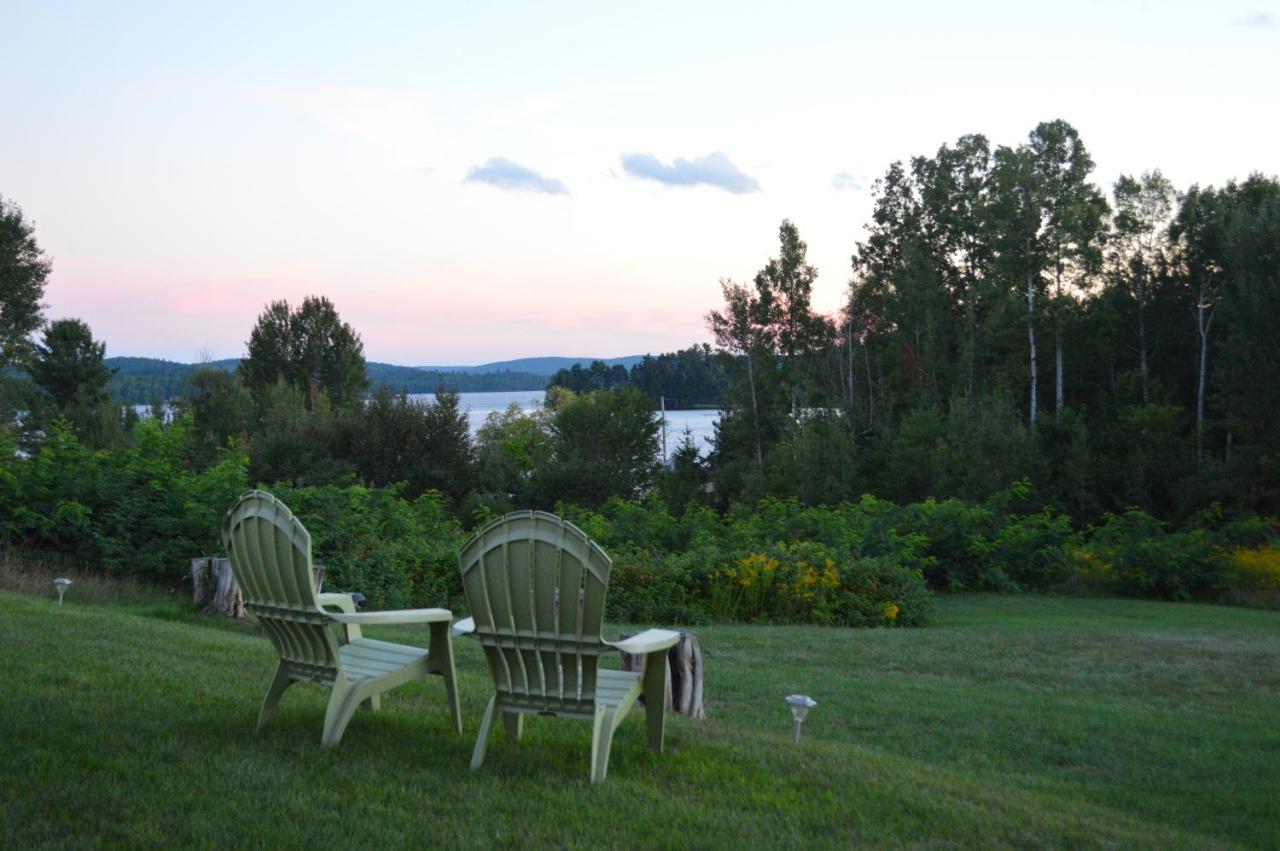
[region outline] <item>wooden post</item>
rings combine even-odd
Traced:
[[[242,594],[233,573],[229,558],[199,557],[191,560],[191,573],[193,585],[193,600],[196,609],[204,614],[219,614],[234,618],[241,619],[246,616]],[[322,586],[325,570],[323,564],[313,563],[313,577],[318,594]]]
[[[666,661],[668,668],[667,686],[665,703],[668,710],[700,719],[705,717],[705,709],[703,701],[703,660],[696,633],[681,631],[679,641],[668,651]],[[640,672],[644,670],[646,655],[621,653],[621,670]],[[633,634],[622,634],[621,639],[626,639]]]

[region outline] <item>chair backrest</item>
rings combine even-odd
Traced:
[[[222,527],[222,538],[231,562],[233,573],[242,591],[246,609],[256,616],[281,657],[295,674],[318,681],[331,682],[338,674],[339,654],[337,640],[329,625],[331,621],[318,605],[312,573],[311,539],[309,533],[284,504],[269,493],[253,490],[240,496],[225,516]]]
[[[501,704],[555,713],[590,713],[594,710],[598,658],[603,648],[601,640],[605,598],[611,566],[610,558],[577,527],[554,515],[539,511],[520,511],[501,516],[478,531],[463,547],[459,557],[465,597],[476,626],[475,634],[484,649]]]

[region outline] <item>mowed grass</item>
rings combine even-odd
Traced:
[[[1275,847],[1280,831],[1280,613],[1126,600],[989,595],[942,598],[933,625],[917,630],[850,630],[801,627],[717,626],[698,630],[706,659],[707,720],[671,719],[664,755],[646,749],[641,711],[617,733],[607,782],[594,788],[588,784],[589,724],[531,718],[518,745],[496,730],[484,768],[473,775],[467,761],[490,685],[480,652],[471,642],[456,642],[466,732],[451,731],[438,678],[390,692],[380,713],[359,711],[336,750],[319,748],[326,692],[316,685],[291,688],[272,724],[259,736],[253,724],[275,661],[270,645],[251,630],[212,620],[165,620],[166,607],[82,604],[0,592],[0,838],[9,846],[217,846],[676,847],[918,846],[1113,847]],[[805,692],[819,700],[796,747],[783,695]],[[421,643],[424,629],[369,630],[373,637]]]

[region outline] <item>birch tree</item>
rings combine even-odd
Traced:
[[[763,441],[761,430],[759,396],[756,361],[767,349],[767,339],[752,319],[759,311],[757,300],[747,288],[728,279],[722,279],[720,283],[725,303],[724,311],[712,311],[706,317],[718,348],[739,359],[745,365],[756,463],[763,466]]]
[[[1077,293],[1086,290],[1100,259],[1100,242],[1108,210],[1105,198],[1088,180],[1094,164],[1076,130],[1068,123],[1059,119],[1039,124],[1030,134],[1028,146],[1034,170],[1034,181],[1041,220],[1039,235],[1045,269],[1052,277],[1054,292],[1051,308],[1054,325],[1055,353],[1055,415],[1060,416],[1064,407],[1064,382],[1065,378],[1063,326],[1076,304]]]
[[[1136,306],[1136,325],[1142,402],[1149,403],[1149,376],[1146,308],[1155,270],[1161,261],[1166,234],[1174,204],[1174,188],[1158,169],[1137,177],[1122,175],[1113,186],[1114,214],[1111,260],[1114,273],[1133,299]]]
[[[1205,415],[1211,336],[1222,288],[1223,223],[1224,203],[1220,193],[1211,187],[1203,189],[1194,185],[1184,197],[1169,232],[1175,244],[1184,278],[1191,288],[1194,319],[1198,346],[1195,404],[1195,449],[1197,461],[1202,461],[1205,425]]]
[[[1038,383],[1039,371],[1037,338],[1038,298],[1043,288],[1043,252],[1041,244],[1042,206],[1036,174],[1030,151],[1024,146],[1015,149],[1001,146],[994,154],[992,218],[994,228],[999,235],[997,261],[1004,276],[1015,286],[1020,286],[1026,303],[1025,319],[1029,361],[1028,420],[1033,427],[1036,423],[1039,403]]]

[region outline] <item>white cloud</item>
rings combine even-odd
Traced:
[[[832,187],[838,191],[851,191],[860,192],[865,190],[866,186],[866,182],[863,178],[855,176],[847,172],[841,172],[834,175],[831,181]]]
[[[1234,25],[1238,27],[1255,28],[1267,28],[1274,27],[1276,22],[1274,16],[1268,13],[1260,11],[1255,11],[1235,21]]]
[[[742,194],[760,191],[760,185],[756,179],[745,174],[724,154],[717,151],[703,157],[691,159],[676,158],[670,165],[663,163],[650,153],[634,153],[622,155],[621,162],[624,172],[633,177],[650,180],[672,186],[687,186],[706,185],[720,188],[734,194]]]
[[[484,183],[504,190],[515,191],[524,191],[547,194],[568,194],[568,190],[560,180],[543,176],[542,174],[503,157],[496,157],[488,160],[482,165],[473,167],[463,181],[467,183]]]

